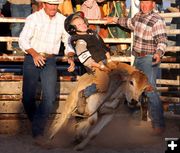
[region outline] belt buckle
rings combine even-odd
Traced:
[[[146,56],[146,53],[144,52],[136,52],[136,54],[138,57],[142,57]]]
[[[46,53],[40,52],[39,54],[44,57],[48,56],[47,55]]]
[[[40,52],[40,56],[41,55],[46,58],[54,57],[53,56],[53,54],[51,54]]]
[[[145,52],[141,52],[140,55],[142,57],[146,56],[146,53]]]

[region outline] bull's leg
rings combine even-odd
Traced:
[[[116,111],[116,109],[120,107],[123,103],[125,99],[123,98],[117,98],[111,101],[109,101],[103,105],[99,111],[100,114],[109,114]]]
[[[143,93],[140,99],[141,105],[140,104],[141,112],[141,118],[143,121],[147,121],[148,117],[147,115],[148,111],[148,100],[149,100],[147,96],[146,97],[145,93]]]
[[[77,124],[76,129],[76,137],[77,139],[81,138],[80,139],[85,137],[87,134],[92,125],[94,125],[96,123],[97,119],[97,111],[96,113],[97,108],[99,105],[99,100],[100,96],[99,94],[95,94],[91,96],[87,99],[86,109],[85,107],[85,113],[86,115],[90,115],[89,117],[84,119],[84,120]]]
[[[75,139],[76,141],[80,141],[84,139],[86,137],[91,126],[96,123],[97,119],[97,113],[94,114],[94,115],[86,119],[85,119],[77,124],[76,127],[76,134]]]
[[[120,102],[124,102],[125,99],[123,93],[123,86],[120,86],[112,95],[109,99],[109,101],[105,102],[104,107],[107,108],[113,109],[117,108]]]
[[[68,123],[70,116],[71,118],[72,113],[76,106],[77,100],[78,100],[76,94],[76,90],[73,90],[71,94],[68,97],[64,106],[63,107],[62,112],[60,116],[60,117],[57,118],[57,120],[54,120],[49,130],[50,130],[49,133],[50,131],[49,135],[50,134],[49,138],[52,139],[53,139],[53,138],[57,133],[60,129]]]
[[[102,116],[102,118],[100,120],[95,126],[89,133],[87,136],[80,144],[76,145],[74,149],[76,150],[80,150],[84,149],[84,147],[88,144],[90,140],[96,136],[107,124],[111,121],[114,115],[115,114],[110,114]]]

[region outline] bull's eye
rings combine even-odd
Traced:
[[[134,86],[132,85],[134,85],[132,80],[131,82],[130,80],[130,85]]]

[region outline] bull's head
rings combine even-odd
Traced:
[[[136,70],[138,71],[135,71],[130,75],[129,76],[127,79],[126,87],[125,90],[126,90],[125,92],[126,100],[127,100],[129,104],[131,104],[133,100],[133,103],[137,104],[140,100],[140,98],[142,94],[146,89],[150,89],[150,88],[152,89],[147,77],[143,72]]]

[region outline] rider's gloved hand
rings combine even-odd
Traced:
[[[106,64],[109,69],[112,70],[116,69],[117,67],[117,66],[116,62],[112,61],[112,59],[108,59],[107,62],[107,64]]]
[[[101,64],[99,68],[100,68],[100,70],[109,72],[110,70],[108,67],[103,64]]]

